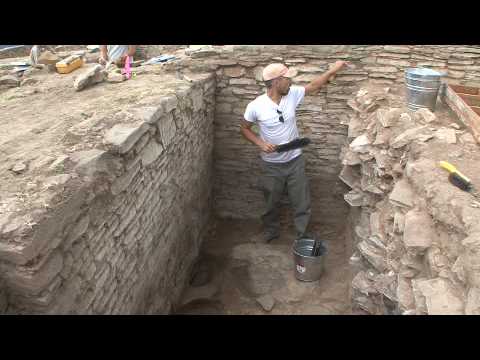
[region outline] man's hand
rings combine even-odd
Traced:
[[[106,65],[107,61],[106,60],[102,55],[98,60],[99,64],[104,65]]]
[[[263,152],[268,153],[272,153],[276,151],[276,146],[272,144],[262,141],[259,145],[259,146]]]
[[[330,70],[331,72],[336,73],[342,69],[342,68],[347,66],[349,64],[345,61],[336,61],[332,66],[331,64]]]
[[[312,95],[317,93],[322,86],[326,84],[329,80],[333,79],[338,71],[344,68],[343,67],[348,65],[348,63],[344,61],[337,61],[329,66],[329,70],[308,84],[305,88],[305,95]]]

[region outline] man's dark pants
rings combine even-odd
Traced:
[[[286,186],[290,203],[294,211],[294,222],[298,238],[306,234],[311,215],[311,204],[309,184],[305,172],[305,157],[301,155],[286,163],[270,163],[262,160],[263,180],[263,189],[266,202],[266,211],[262,217],[267,236],[275,236],[279,235],[280,229],[279,217],[280,203]]]

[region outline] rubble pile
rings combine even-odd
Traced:
[[[351,298],[354,313],[385,314],[480,314],[480,274],[478,270],[480,243],[480,213],[478,199],[474,194],[463,192],[448,182],[448,174],[438,166],[438,161],[444,160],[458,164],[472,177],[474,183],[480,184],[477,168],[480,153],[471,135],[453,122],[454,118],[445,107],[435,113],[423,108],[414,112],[407,109],[403,99],[389,88],[364,89],[360,90],[348,103],[353,110],[348,129],[348,145],[343,148],[341,156],[343,168],[339,178],[352,189],[343,198],[351,206],[353,254],[349,259],[352,271]]]

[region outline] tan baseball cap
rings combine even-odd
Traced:
[[[293,78],[297,75],[297,71],[294,69],[290,69],[284,65],[280,63],[276,63],[268,65],[264,68],[263,73],[263,77],[264,81],[272,80],[281,77]]]

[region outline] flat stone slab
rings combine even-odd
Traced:
[[[256,300],[262,307],[266,312],[270,312],[273,308],[275,304],[275,300],[271,295],[267,294],[256,299]]]

